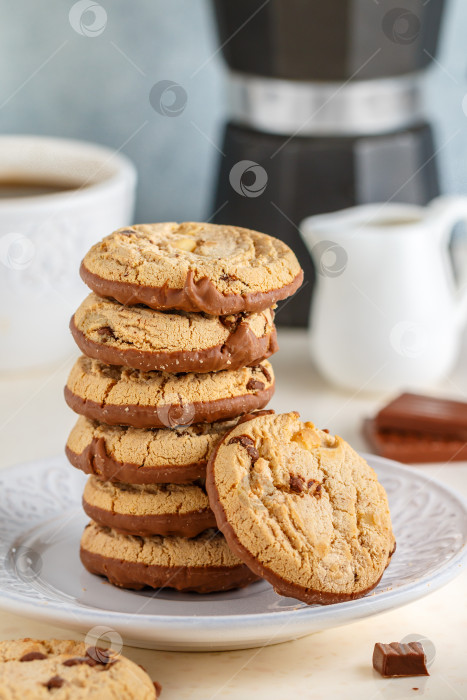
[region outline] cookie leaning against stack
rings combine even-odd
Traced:
[[[274,374],[267,358],[277,350],[273,305],[299,288],[303,274],[293,253],[284,243],[261,233],[235,227],[196,223],[141,225],[118,230],[94,246],[84,258],[80,273],[92,291],[72,317],[70,326],[74,339],[84,355],[73,366],[65,390],[66,402],[80,417],[69,437],[66,452],[72,465],[91,475],[83,495],[83,508],[92,519],[81,540],[81,559],[87,570],[107,577],[115,585],[136,589],[148,586],[207,592],[244,586],[259,578],[229,548],[223,536],[214,529],[216,522],[203,485],[207,461],[219,439],[237,424],[240,416],[264,408],[274,392]]]
[[[226,433],[212,453],[208,465],[206,484],[210,502],[218,524],[233,552],[257,574],[270,582],[278,593],[312,604],[336,603],[361,597],[377,586],[396,548],[386,493],[372,468],[344,440],[315,428],[313,424],[300,422],[297,412],[281,415],[263,415],[249,418]]]

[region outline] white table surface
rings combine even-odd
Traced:
[[[330,630],[287,643],[261,649],[213,653],[188,653],[162,652],[125,648],[126,655],[147,668],[152,677],[163,684],[163,700],[187,699],[198,700],[264,698],[271,700],[286,700],[290,698],[384,700],[423,697],[438,700],[467,698],[467,657],[465,644],[467,640],[467,571],[445,587],[420,601],[400,609],[341,628]],[[62,389],[74,356],[56,367],[14,376],[0,377],[0,467],[17,463],[60,453],[75,417],[64,403]],[[276,394],[270,405],[278,411],[298,410],[304,418],[343,436],[358,450],[367,449],[359,433],[362,418],[373,413],[386,397],[344,393],[332,388],[317,376],[308,358],[306,338],[304,331],[280,331],[280,352],[273,359],[276,376]],[[371,661],[374,642],[398,641],[411,633],[428,637],[435,644],[436,656],[429,679],[382,679],[372,670]],[[0,639],[28,636],[37,637],[80,638],[78,634],[0,611]],[[467,463],[454,463],[446,465],[433,465],[415,468],[439,479],[467,497]],[[460,363],[450,378],[432,393],[467,399],[467,361]]]

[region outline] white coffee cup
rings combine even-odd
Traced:
[[[0,371],[11,371],[55,363],[72,352],[73,344],[68,329],[69,318],[88,291],[79,278],[79,265],[84,254],[91,245],[114,229],[132,222],[137,177],[135,168],[127,158],[107,148],[80,141],[36,136],[7,136],[0,136],[0,182],[34,182],[57,184],[71,188],[50,193],[0,198]]]

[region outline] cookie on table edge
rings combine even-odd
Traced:
[[[370,466],[344,440],[314,428],[313,424],[301,422],[297,413],[260,416],[239,424],[225,435],[211,455],[208,465],[206,487],[217,522],[231,549],[256,573],[270,582],[278,593],[312,604],[336,603],[361,597],[373,589],[381,578],[395,549],[395,543],[386,493]]]
[[[153,683],[142,667],[111,650],[97,647],[89,647],[85,643],[68,640],[37,640],[26,638],[24,639],[0,641],[0,698],[11,700],[39,700],[52,697],[64,700],[113,700],[117,697],[121,700],[156,700],[160,695],[161,688],[158,683]]]
[[[83,280],[97,295],[114,298],[122,304],[133,305],[141,303],[155,309],[178,309],[186,311],[202,311],[216,316],[249,311],[261,311],[294,294],[303,282],[303,272],[293,251],[282,241],[262,233],[239,227],[195,222],[166,222],[139,225],[118,229],[91,248],[82,261],[80,272]]]

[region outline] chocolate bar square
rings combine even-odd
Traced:
[[[426,656],[422,645],[418,642],[412,642],[405,644],[397,642],[388,644],[376,643],[374,648],[373,659],[373,668],[384,677],[401,677],[422,676],[429,675],[426,665]]]
[[[467,441],[467,403],[410,393],[404,393],[382,408],[375,417],[376,427],[380,430],[413,431],[435,435],[453,440]]]
[[[410,431],[378,429],[374,419],[366,419],[363,424],[363,434],[373,452],[384,457],[409,464],[458,461],[467,461],[467,442],[441,437],[433,434]]]

